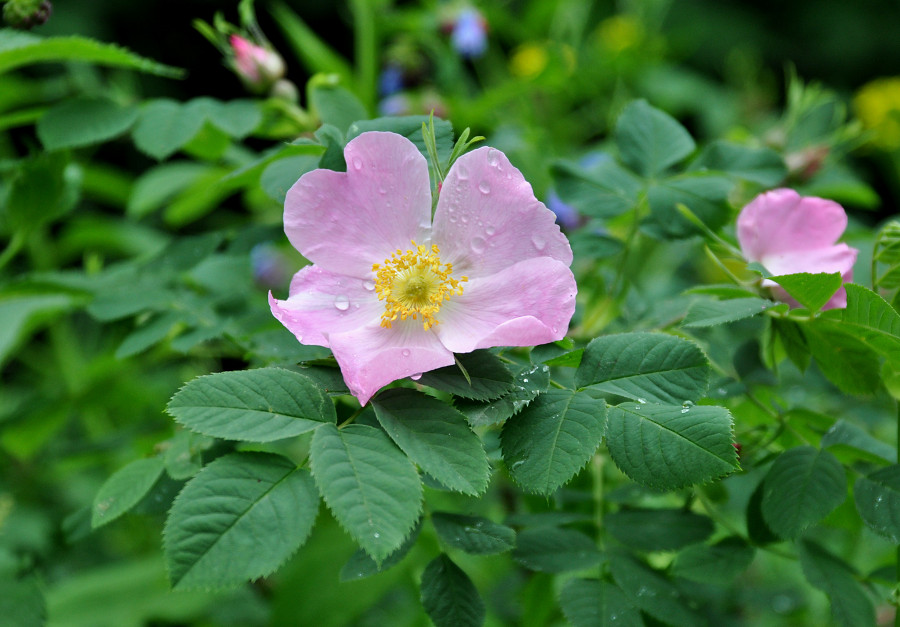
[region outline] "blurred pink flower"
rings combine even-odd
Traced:
[[[748,261],[761,263],[773,276],[798,273],[840,273],[844,282],[852,281],[852,273],[858,250],[843,243],[836,243],[846,228],[848,219],[844,210],[837,202],[815,197],[802,197],[793,189],[781,188],[761,194],[742,209],[737,221],[737,237],[744,256]],[[794,306],[800,306],[780,286],[765,278],[762,285],[771,288],[775,297]],[[842,286],[822,309],[846,307],[846,291]]]
[[[285,70],[284,61],[278,53],[265,47],[257,45],[242,36],[232,34],[229,39],[233,55],[233,63],[235,71],[245,84],[253,91],[262,92],[269,88],[274,82],[283,77]]]
[[[485,147],[462,156],[452,166],[442,186],[433,219],[428,164],[416,147],[404,136],[385,132],[366,132],[351,140],[344,149],[347,172],[319,169],[303,175],[287,193],[284,217],[286,235],[298,251],[313,263],[294,275],[286,301],[268,297],[273,314],[303,343],[330,347],[340,367],[346,384],[363,405],[386,383],[455,363],[453,354],[496,346],[529,346],[563,338],[575,307],[576,284],[570,268],[573,254],[552,213],[534,197],[532,188],[501,151]]]

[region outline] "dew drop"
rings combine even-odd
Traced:
[[[513,470],[525,463],[524,460],[520,460],[515,462],[514,462],[511,467],[512,471]]]
[[[334,307],[340,311],[344,311],[348,310],[350,305],[349,298],[345,295],[340,295],[335,298],[334,303]]]
[[[486,227],[485,231],[488,236],[492,236],[495,232],[495,227],[494,227],[490,225]]]
[[[353,168],[357,170],[361,170],[363,166],[362,160],[358,157],[353,157],[352,162]]]
[[[463,164],[457,161],[454,165],[454,169],[456,172],[457,178],[461,181],[465,181],[469,179],[469,173],[467,167]]]
[[[499,151],[493,148],[489,148],[487,156],[487,161],[490,166],[499,168]]]
[[[486,195],[489,194],[491,190],[489,182],[487,180],[483,180],[479,183],[478,188],[481,193]]]
[[[532,243],[536,250],[543,251],[546,246],[546,241],[541,235],[536,234],[532,236]]]
[[[460,219],[463,224],[467,224],[469,221],[469,217],[466,215],[462,215],[460,218]]]
[[[680,413],[685,414],[689,412],[690,408],[688,407],[683,407]]]
[[[370,280],[366,280],[363,284],[364,289],[368,291],[373,291],[375,288],[375,284],[374,282]]]
[[[409,357],[410,355],[410,350],[408,349],[403,349],[401,354],[402,354],[403,357]]]
[[[644,398],[639,398],[637,399],[638,403],[642,404],[646,404],[647,402],[648,401]]]
[[[374,538],[376,539],[380,538],[380,534],[377,532],[376,531],[373,535]]]
[[[418,381],[422,377],[422,373],[415,373],[417,374],[410,375],[410,377],[409,378],[414,381]]]
[[[473,253],[478,254],[483,253],[486,247],[486,242],[482,237],[476,237],[472,239],[470,246]]]

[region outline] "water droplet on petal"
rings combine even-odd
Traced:
[[[546,241],[543,237],[538,234],[532,235],[532,243],[537,251],[543,251],[546,246]]]
[[[460,219],[463,224],[467,224],[469,221],[469,217],[466,215],[462,215],[460,218]]]
[[[488,236],[492,236],[495,232],[495,227],[494,227],[490,225],[486,227],[485,231]]]
[[[369,291],[373,291],[375,288],[375,284],[372,280],[367,280],[363,282],[363,286],[365,290]]]
[[[411,354],[409,349],[403,349],[401,353],[402,356],[405,357],[409,357],[410,355]]]
[[[490,184],[487,180],[483,180],[479,183],[478,188],[481,193],[486,195],[490,193],[491,189]]]
[[[498,167],[499,163],[499,151],[493,148],[489,148],[487,156],[487,161],[490,166],[494,167]]]
[[[472,252],[476,254],[480,254],[484,252],[486,247],[486,241],[480,237],[476,237],[472,239],[471,244],[470,244]]]
[[[353,157],[352,162],[353,168],[357,170],[361,170],[363,166],[362,160],[358,157]]]
[[[410,377],[409,378],[414,381],[418,381],[422,377],[422,373],[415,373],[417,374],[410,375]]]
[[[467,167],[463,163],[457,162],[454,165],[454,169],[459,180],[464,181],[468,180],[469,174]]]
[[[334,301],[334,307],[340,311],[345,311],[349,308],[350,304],[349,299],[346,295],[338,295]]]

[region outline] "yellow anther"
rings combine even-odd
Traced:
[[[451,275],[453,264],[440,262],[438,245],[431,244],[430,249],[411,240],[412,248],[404,252],[399,249],[382,264],[373,264],[373,270],[376,274],[375,288],[378,298],[385,301],[385,311],[382,315],[381,327],[390,328],[394,320],[421,319],[426,331],[439,322],[435,317],[444,301],[463,292],[462,283],[468,280],[465,276],[455,280]]]

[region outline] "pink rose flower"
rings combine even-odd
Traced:
[[[773,276],[798,273],[840,273],[844,282],[852,281],[853,266],[859,251],[843,243],[836,243],[846,228],[848,219],[844,210],[837,202],[815,197],[802,197],[793,189],[781,188],[761,194],[741,210],[737,223],[737,237],[744,256],[748,261],[761,263]],[[801,306],[773,281],[764,278],[762,285],[771,288],[775,297],[794,306]],[[846,290],[842,286],[822,309],[846,307]]]
[[[229,41],[234,55],[233,62],[235,70],[248,87],[263,90],[284,75],[285,65],[280,55],[274,51],[258,45],[238,35],[231,35]]]
[[[570,268],[572,253],[567,240],[554,223],[554,214],[535,198],[531,187],[501,151],[484,147],[464,155],[455,162],[444,180],[432,222],[428,163],[411,141],[400,135],[386,132],[366,132],[351,140],[344,149],[347,173],[320,169],[304,174],[290,189],[285,200],[284,229],[292,245],[313,264],[301,269],[293,278],[286,301],[269,296],[272,313],[303,343],[330,347],[352,394],[364,405],[385,383],[455,363],[453,354],[496,346],[528,346],[564,338],[575,307],[576,284]]]

